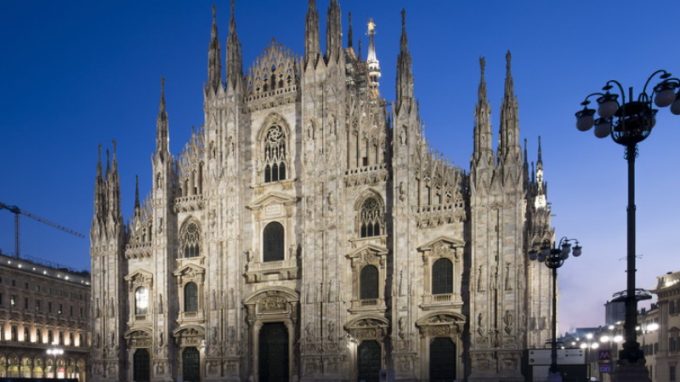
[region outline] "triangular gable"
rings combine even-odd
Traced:
[[[445,236],[440,236],[417,248],[418,251],[421,252],[432,250],[437,244],[442,243],[449,245],[453,247],[465,247],[465,241]]]
[[[356,257],[366,251],[379,255],[385,255],[389,253],[387,249],[386,248],[377,246],[373,244],[367,244],[358,248],[346,255],[350,258]]]
[[[267,205],[276,204],[290,205],[296,203],[297,198],[293,197],[288,194],[281,192],[274,191],[261,196],[257,198],[246,207],[252,209],[257,209]]]
[[[175,271],[172,273],[176,276],[184,275],[187,271],[192,270],[196,272],[194,273],[200,274],[204,273],[205,271],[206,270],[202,267],[196,264],[192,263],[186,263],[186,264],[179,268]]]

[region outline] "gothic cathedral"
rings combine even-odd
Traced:
[[[325,51],[320,48],[319,17],[314,0],[309,0],[306,18],[304,57],[299,57],[277,42],[272,42],[244,75],[233,4],[226,47],[226,77],[223,72],[214,8],[204,96],[204,121],[178,157],[169,152],[169,118],[162,89],[156,127],[156,148],[152,158],[152,192],[143,202],[135,195],[134,216],[125,224],[120,210],[120,192],[116,154],[97,165],[91,238],[92,294],[92,375],[96,381],[342,381],[415,380],[522,381],[523,352],[526,348],[541,347],[549,337],[551,293],[547,266],[526,260],[527,247],[553,237],[539,144],[537,167],[529,170],[526,147],[521,150],[517,101],[514,93],[510,52],[506,57],[505,89],[500,113],[499,146],[494,150],[483,58],[474,123],[474,148],[469,172],[454,166],[427,147],[416,101],[404,10],[396,82],[396,99],[389,104],[379,93],[380,66],[374,41],[375,23],[368,23],[369,46],[365,60],[353,46],[351,19],[344,46],[338,0],[329,1]]]

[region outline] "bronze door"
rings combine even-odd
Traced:
[[[200,382],[200,355],[198,350],[194,347],[188,347],[183,350],[182,355],[182,373],[184,382]]]
[[[373,340],[362,341],[358,348],[358,382],[378,382],[381,368],[381,346],[377,341]]]
[[[289,381],[289,338],[286,326],[282,323],[266,323],[261,328],[259,334],[259,382],[285,382]]]
[[[450,337],[436,337],[430,344],[430,382],[451,382],[455,380],[456,368],[456,352],[455,345]]]

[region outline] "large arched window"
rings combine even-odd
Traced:
[[[375,266],[371,265],[367,265],[361,269],[360,278],[360,300],[373,299],[378,299],[378,288],[379,284],[378,275],[378,270]]]
[[[184,290],[184,312],[198,312],[198,289],[196,283],[190,282],[185,285]]]
[[[432,294],[448,294],[453,293],[453,264],[449,259],[441,258],[434,262],[432,269]]]
[[[279,261],[284,260],[284,228],[279,222],[271,222],[265,226],[263,233],[263,262],[274,261]]]
[[[365,200],[362,205],[360,213],[360,237],[369,237],[381,235],[383,229],[382,225],[383,217],[382,207],[376,198],[371,197]]]
[[[187,258],[197,257],[200,256],[200,230],[198,226],[195,222],[191,222],[183,229],[181,240],[184,257]]]
[[[286,137],[282,127],[277,125],[272,125],[267,131],[265,135],[263,144],[264,152],[264,181],[265,183],[278,181],[286,179]]]
[[[135,315],[146,315],[148,312],[148,289],[145,287],[138,287],[135,291]]]

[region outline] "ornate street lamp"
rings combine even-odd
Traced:
[[[622,84],[615,80],[608,81],[602,89],[605,93],[599,92],[589,94],[581,104],[584,108],[576,113],[578,131],[586,131],[595,126],[594,133],[597,138],[604,138],[610,135],[615,142],[625,147],[625,158],[628,163],[627,247],[627,280],[625,332],[625,342],[619,356],[619,362],[628,362],[630,375],[641,375],[644,370],[644,355],[636,338],[637,303],[635,282],[636,262],[635,251],[635,159],[637,155],[637,144],[647,138],[655,124],[657,110],[655,106],[661,108],[670,106],[670,111],[676,115],[680,115],[680,91],[676,92],[680,87],[680,80],[664,70],[658,70],[650,75],[636,101],[630,86],[627,98]],[[597,97],[599,119],[595,117],[595,110],[588,108],[591,97]],[[648,86],[658,76],[659,81],[648,94]]]
[[[552,331],[551,354],[551,364],[549,372],[548,381],[553,382],[561,382],[562,378],[557,367],[557,336],[556,332],[557,322],[557,292],[556,287],[557,271],[564,263],[571,253],[575,257],[581,256],[582,248],[579,244],[578,240],[564,237],[560,239],[558,246],[553,247],[548,240],[543,241],[539,247],[534,246],[528,253],[529,260],[543,262],[546,266],[552,270]],[[572,243],[575,244],[572,249]]]

